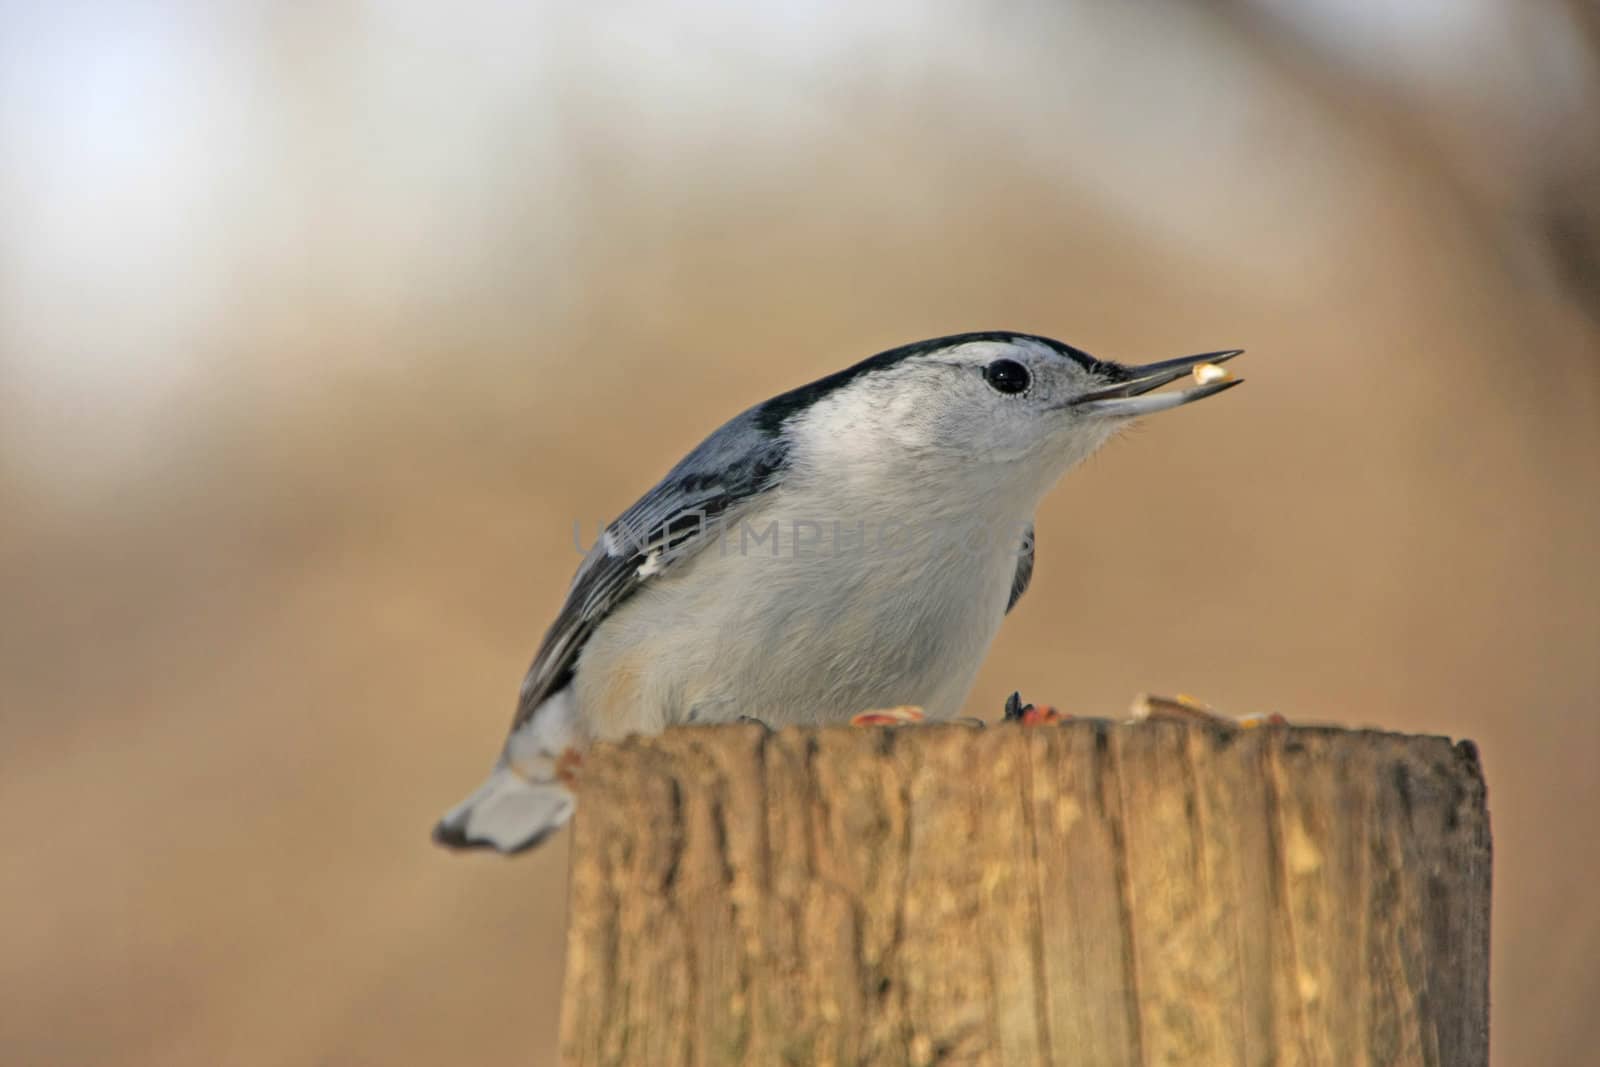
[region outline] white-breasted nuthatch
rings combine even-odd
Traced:
[[[514,852],[531,847],[567,821],[575,809],[569,775],[586,743],[688,723],[756,718],[771,725],[839,722],[876,707],[916,706],[935,719],[958,713],[1001,621],[1027,587],[1034,565],[1032,515],[1051,485],[1132,418],[1182,405],[1240,384],[1215,365],[1240,353],[1232,349],[1133,367],[1102,361],[1054,340],[1008,331],[948,336],[896,348],[751,408],[720,427],[612,524],[586,557],[522,684],[510,735],[486,784],[442,819],[433,833],[440,844]],[[1197,369],[1194,389],[1148,395]]]

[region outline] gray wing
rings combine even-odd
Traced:
[[[1025,528],[1022,545],[1019,550],[1016,572],[1014,572],[1010,594],[1006,612],[1009,613],[1029,587],[1034,567],[1035,553],[1035,540],[1034,525],[1031,521]]]
[[[544,638],[523,682],[513,729],[525,723],[549,696],[569,684],[581,649],[600,622],[647,583],[660,578],[703,547],[735,511],[776,484],[787,458],[787,447],[782,438],[759,427],[757,409],[749,410],[723,426],[688,454],[666,476],[611,525],[581,563],[563,606]]]

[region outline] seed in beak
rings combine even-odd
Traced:
[[[1234,376],[1230,371],[1215,363],[1205,362],[1194,365],[1191,373],[1196,383],[1204,385],[1231,380]]]

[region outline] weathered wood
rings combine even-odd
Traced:
[[[876,1064],[1114,1065],[1153,1064],[1485,1065],[1491,840],[1483,782],[1472,744],[1370,732],[1274,727],[1235,732],[1204,725],[1078,721],[1058,726],[927,727],[766,732],[759,726],[692,728],[596,749],[587,760],[573,852],[563,1046],[569,1065]]]

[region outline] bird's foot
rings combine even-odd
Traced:
[[[1019,692],[1014,692],[1006,701],[1002,721],[1028,726],[1058,723],[1071,720],[1072,716],[1062,713],[1052,706],[1046,705],[1023,704]]]
[[[736,721],[741,724],[752,724],[760,726],[768,733],[776,732],[774,727],[763,720],[754,716],[744,715],[739,715]]]
[[[892,708],[878,709],[861,712],[851,718],[850,725],[859,727],[874,726],[900,726],[925,722],[926,716],[922,709],[912,706],[901,706]]]
[[[579,774],[583,761],[582,753],[576,748],[570,747],[563,750],[555,762],[555,775],[559,781],[570,789],[577,790],[579,783]]]
[[[1252,729],[1264,726],[1287,726],[1285,717],[1277,713],[1262,713],[1239,716],[1231,716],[1220,712],[1189,694],[1180,694],[1171,698],[1142,693],[1134,702],[1131,709],[1132,719],[1136,721],[1151,719],[1158,720],[1206,723],[1231,729]]]

